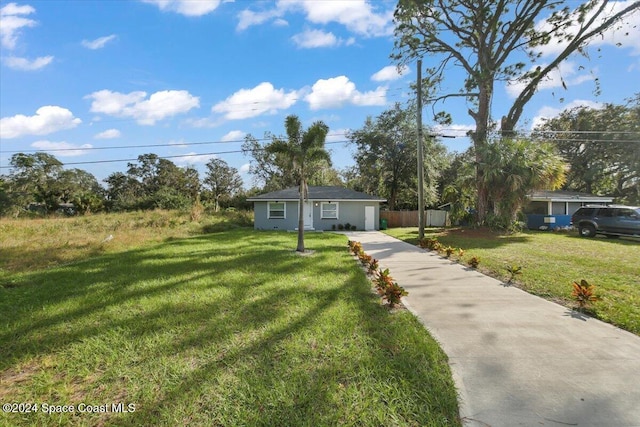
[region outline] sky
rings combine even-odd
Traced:
[[[85,1],[29,0],[12,2],[0,1],[0,175],[9,173],[9,159],[13,153],[44,151],[56,156],[68,168],[83,168],[101,181],[113,172],[126,172],[127,163],[149,152],[168,158],[180,166],[195,166],[203,177],[205,163],[216,156],[238,170],[248,188],[254,183],[247,170],[250,159],[239,152],[247,133],[261,140],[267,132],[284,136],[284,117],[296,113],[305,127],[320,119],[329,126],[327,145],[336,169],[352,166],[354,148],[347,144],[346,131],[361,128],[367,117],[375,117],[398,102],[404,103],[413,96],[410,85],[416,81],[416,63],[400,68],[389,58],[393,50],[393,1],[337,0],[228,1],[214,0],[99,0]],[[620,103],[640,91],[640,13],[634,14],[620,28],[594,40],[586,56],[572,56],[542,84],[523,114],[519,127],[526,129],[566,108],[582,105],[597,107],[605,103]],[[470,143],[464,132],[474,127],[465,100],[450,98],[434,107],[425,105],[423,124],[433,126],[431,111],[445,110],[452,115],[453,124],[434,128],[437,134],[458,137],[440,140],[451,151],[465,151]],[[492,105],[496,121],[505,114],[519,87],[517,83],[497,82]],[[456,92],[461,70],[454,67],[448,71],[443,90]],[[540,65],[551,59],[561,46],[555,42],[541,49]],[[438,58],[425,57],[424,66],[436,65]],[[632,2],[613,2],[612,11]],[[600,94],[596,94],[596,79],[600,85]]]

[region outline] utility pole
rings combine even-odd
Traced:
[[[419,240],[424,239],[424,166],[423,151],[424,147],[423,142],[422,115],[422,81],[421,74],[422,60],[418,58],[417,67],[417,135],[418,139],[417,146],[417,166],[418,188],[418,204]]]

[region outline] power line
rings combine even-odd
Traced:
[[[159,159],[168,159],[192,157],[212,156],[226,154],[234,154],[243,153],[243,150],[230,150],[226,151],[203,153],[193,153],[180,155],[162,156],[158,156]],[[125,159],[119,159],[97,160],[92,161],[70,162],[63,163],[62,166],[95,164],[114,163],[137,161],[139,158],[127,158]],[[330,145],[350,142],[346,140],[327,142],[324,145]],[[10,168],[12,166],[0,166],[0,169]],[[264,151],[264,147],[259,149]]]
[[[587,131],[565,130],[516,130],[512,131],[494,130],[487,133],[489,134],[498,134],[507,133],[519,135],[544,134],[607,134],[630,135],[640,135],[640,132],[636,131],[601,130]],[[439,127],[435,126],[433,127],[439,131],[443,131],[462,132],[462,131],[473,132],[473,129],[463,129],[452,127]]]
[[[244,142],[244,140],[221,140],[217,141],[191,142],[154,144],[132,145],[117,146],[97,147],[86,147],[64,148],[41,149],[27,150],[6,151],[0,150],[0,154],[31,153],[47,151],[48,152],[83,151],[105,150],[114,149],[142,148],[157,147],[178,147],[198,145],[221,144],[228,144]],[[326,136],[346,136],[345,132],[329,134]],[[272,138],[255,138],[256,141],[262,141],[269,140]]]
[[[634,135],[640,135],[640,132],[635,131],[627,131],[605,130],[584,131],[566,130],[556,130],[558,131],[550,130],[534,130],[530,131],[525,131],[521,133],[538,134],[560,134],[564,133],[573,134],[618,134],[625,135],[629,134]],[[501,130],[496,132],[502,132]]]

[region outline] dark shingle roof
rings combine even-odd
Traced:
[[[347,200],[374,201],[383,202],[386,200],[376,196],[374,196],[342,187],[334,186],[308,186],[309,194],[308,200],[323,200],[332,201]],[[289,188],[268,193],[248,198],[247,201],[263,201],[286,200],[299,200],[299,194],[298,187],[291,187]]]

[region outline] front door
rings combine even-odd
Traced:
[[[304,229],[313,229],[313,202],[307,200],[304,204]]]
[[[375,207],[373,206],[365,206],[365,229],[366,231],[370,231],[375,230]]]

